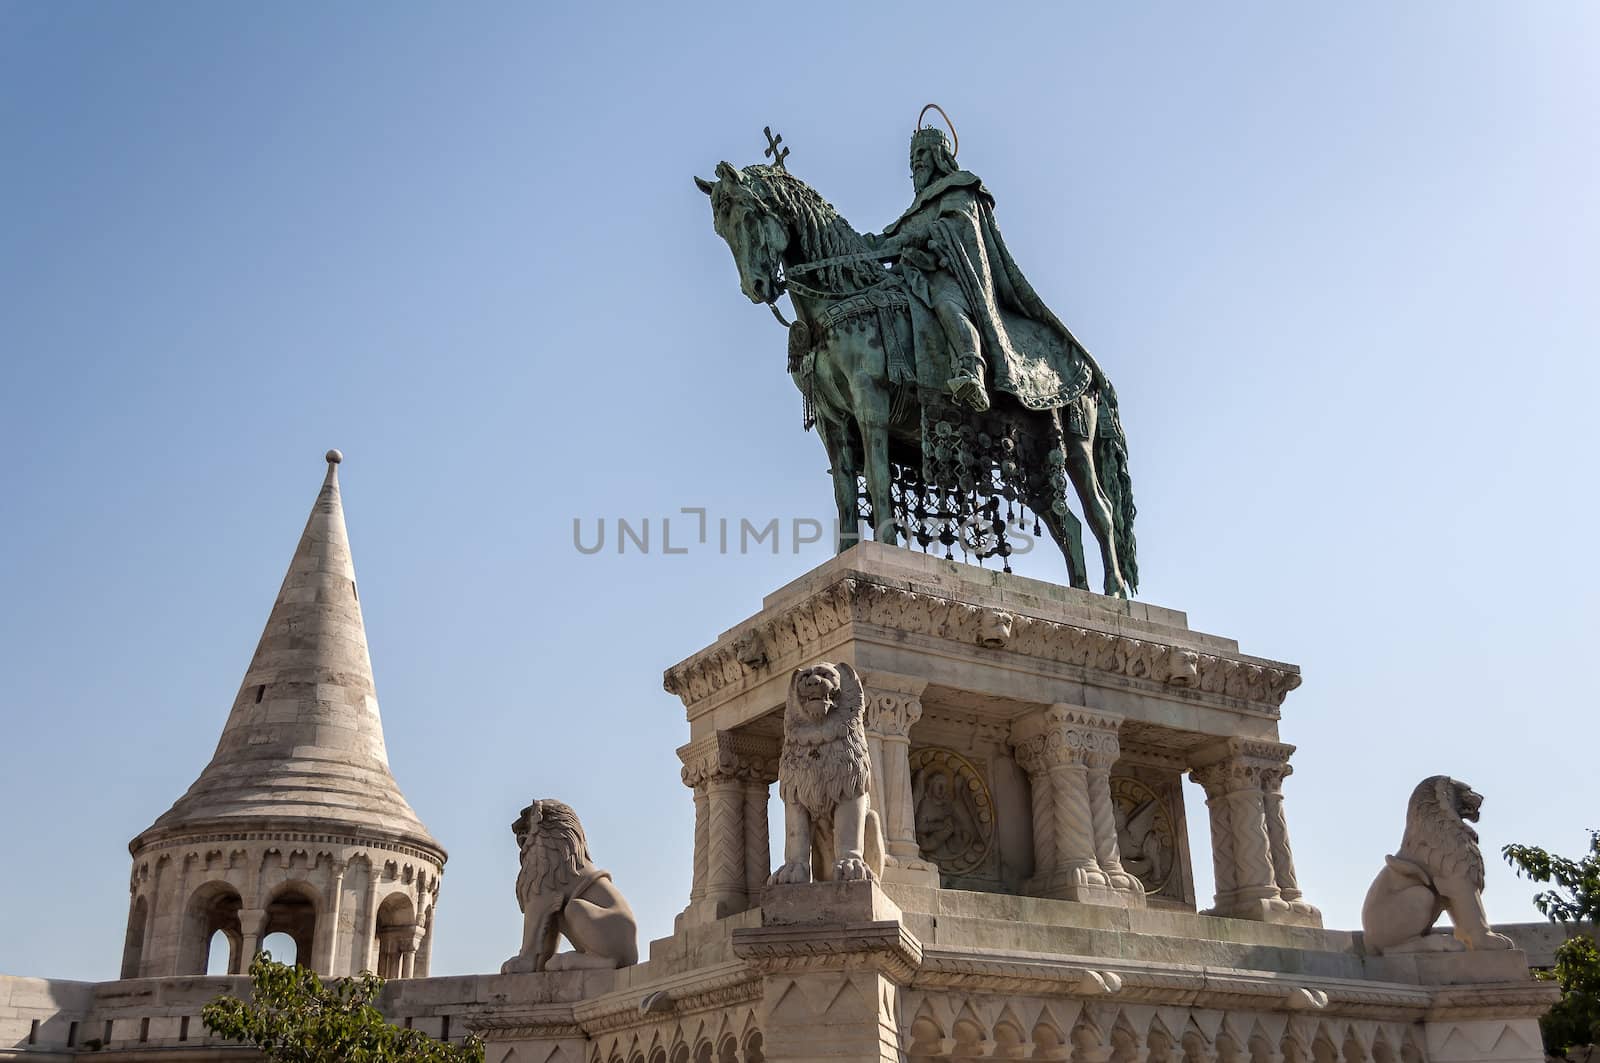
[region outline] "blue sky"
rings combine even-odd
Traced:
[[[689,505],[737,520],[828,516],[831,499],[820,442],[802,432],[779,329],[745,298],[691,175],[759,160],[764,124],[784,134],[791,165],[862,229],[880,229],[910,201],[906,139],[921,104],[938,100],[958,125],[962,163],[985,178],[1016,259],[1116,381],[1132,454],[1144,595],[1257,654],[1301,663],[1307,683],[1285,703],[1282,735],[1301,747],[1286,794],[1301,880],[1332,926],[1355,927],[1366,884],[1399,839],[1406,795],[1420,777],[1448,771],[1483,791],[1485,849],[1513,840],[1573,851],[1600,822],[1596,720],[1595,395],[1600,392],[1599,7],[1442,2],[1321,5],[874,5],[739,6],[0,4],[0,358],[0,485],[0,700],[11,763],[0,781],[10,873],[0,884],[0,971],[69,977],[115,976],[126,914],[126,843],[179,795],[208,759],[322,475],[322,451],[336,446],[392,763],[409,800],[451,854],[441,898],[436,973],[494,970],[518,943],[510,817],[533,796],[567,799],[654,938],[688,897],[692,808],[673,751],[687,730],[660,672],[756,609],[763,594],[825,559],[821,546],[737,555],[577,553],[572,520],[659,519]],[[1497,921],[1534,920],[1529,887],[1491,860],[1488,909]],[[1037,550],[1019,570],[1059,581],[1061,561]]]

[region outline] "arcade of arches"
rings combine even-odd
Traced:
[[[438,888],[438,866],[429,861],[351,849],[336,854],[296,848],[285,855],[277,846],[255,849],[242,847],[229,852],[191,850],[179,856],[163,854],[136,868],[122,968],[123,977],[242,973],[270,935],[285,935],[293,948],[272,950],[279,959],[289,958],[324,975],[353,975],[369,969],[390,979],[426,976],[430,962],[432,914]]]

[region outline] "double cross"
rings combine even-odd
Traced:
[[[786,170],[785,159],[790,152],[789,148],[783,148],[780,152],[778,148],[783,139],[781,135],[774,136],[769,126],[763,130],[769,145],[763,152],[764,157],[773,158],[776,168]]]

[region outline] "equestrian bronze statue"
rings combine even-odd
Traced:
[[[1047,527],[1065,556],[1072,586],[1088,589],[1079,521],[1068,506],[1068,487],[1075,493],[1101,550],[1105,594],[1126,597],[1137,588],[1133,495],[1115,391],[1093,358],[1035,293],[1010,255],[995,223],[994,198],[975,175],[956,166],[957,143],[919,121],[909,153],[915,196],[910,207],[880,235],[860,234],[807,184],[786,170],[787,149],[768,130],[770,164],[716,166],[716,180],[694,179],[711,201],[715,229],[732,250],[743,293],[789,326],[788,368],[804,398],[804,425],[818,427],[830,461],[843,550],[852,544],[863,514],[882,543],[907,539],[986,557],[999,555],[1009,572],[1010,528],[1025,526],[1028,509]],[[788,324],[775,303],[788,293],[797,319]]]

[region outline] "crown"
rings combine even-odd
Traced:
[[[959,139],[952,123],[945,111],[938,104],[928,103],[919,114],[912,140],[912,149],[925,144],[941,144],[947,147],[953,156],[959,151]],[[929,110],[936,110],[944,120],[951,136],[947,139],[943,131],[934,126],[923,126],[923,120]]]

